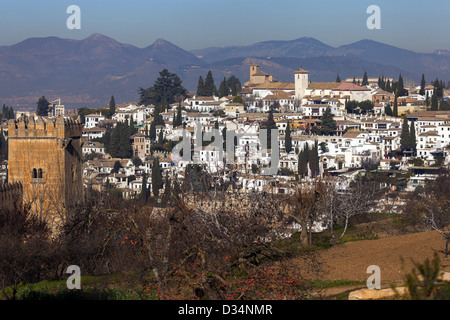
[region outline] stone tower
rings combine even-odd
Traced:
[[[295,78],[295,98],[300,101],[302,100],[305,95],[306,91],[308,87],[309,79],[308,81],[309,72],[301,68],[294,72]]]
[[[259,66],[256,64],[252,64],[250,67],[250,78],[249,82],[252,83],[254,82],[254,74],[256,74],[259,70]]]
[[[81,121],[61,118],[53,119],[46,119],[39,117],[35,119],[22,118],[8,121],[8,138],[9,148],[8,171],[8,183],[21,183],[23,190],[23,202],[29,204],[32,212],[40,215],[52,224],[64,222],[70,207],[82,199],[82,179],[81,138],[83,125]]]

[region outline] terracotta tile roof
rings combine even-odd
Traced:
[[[321,90],[329,89],[331,90],[336,88],[341,84],[337,82],[310,82],[308,85],[308,89],[323,89]]]
[[[347,82],[342,82],[340,85],[335,88],[335,91],[370,91],[370,89],[353,83]]]
[[[292,83],[274,82],[272,83],[265,83],[254,86],[253,89],[264,89],[285,90],[295,90],[295,85],[296,84]]]

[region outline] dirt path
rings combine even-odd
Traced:
[[[321,280],[337,280],[366,281],[371,274],[366,273],[368,267],[372,265],[380,266],[382,287],[389,287],[391,283],[402,284],[404,272],[410,272],[414,266],[412,261],[418,262],[422,263],[426,259],[433,259],[434,252],[438,252],[443,270],[450,272],[450,256],[446,259],[443,254],[444,242],[441,236],[435,231],[426,232],[395,236],[374,240],[368,240],[349,242],[335,246],[329,249],[324,250],[319,253],[319,259],[323,269],[323,273],[320,277]],[[357,289],[358,285],[346,288],[336,288],[328,290],[330,294],[335,294],[352,289]],[[303,263],[298,261],[300,265]]]

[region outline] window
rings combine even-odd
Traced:
[[[31,183],[42,183],[43,177],[43,170],[41,168],[37,169],[38,168],[33,168],[33,169],[31,173],[32,176]]]

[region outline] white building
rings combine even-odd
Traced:
[[[103,115],[99,114],[90,114],[86,116],[85,117],[85,128],[90,129],[88,128],[93,128],[98,126],[99,122],[105,120],[105,118]]]

